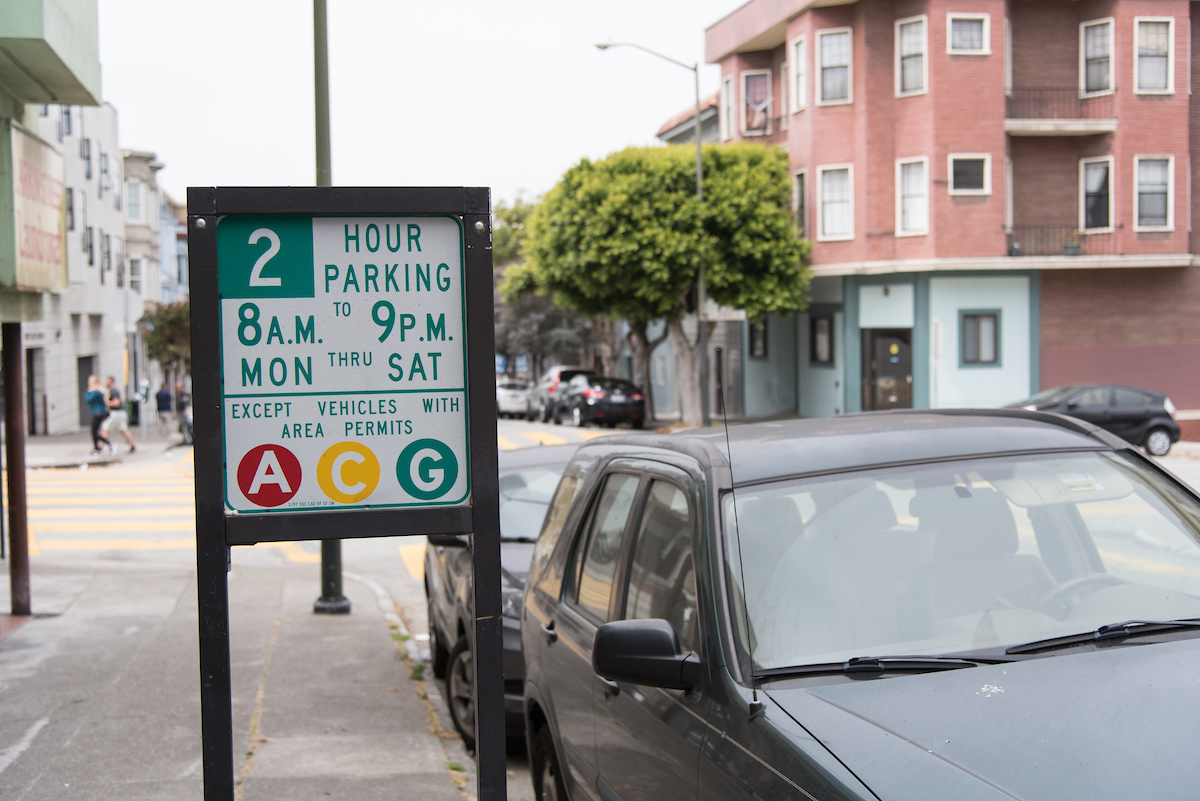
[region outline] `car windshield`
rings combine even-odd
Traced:
[[[498,384],[498,388],[504,390],[522,390],[526,389],[526,385],[522,383],[508,382]]]
[[[1060,400],[1078,389],[1078,386],[1065,386],[1045,390],[1030,397],[1028,401],[1032,403],[1050,403]]]
[[[636,386],[629,381],[621,379],[603,377],[593,379],[589,382],[592,387],[598,389],[631,393],[637,392]]]
[[[885,468],[738,488],[736,495],[740,542],[735,538],[732,493],[723,498],[722,515],[734,607],[732,617],[744,650],[748,617],[750,647],[757,670],[839,661],[861,656],[913,655],[932,656],[1000,648],[1090,630],[1119,621],[1200,618],[1200,503],[1147,466],[1117,453],[1081,453],[987,458],[926,465]]]
[[[564,465],[530,467],[501,473],[499,477],[499,510],[501,539],[513,541],[535,541],[539,535],[546,512],[564,469]]]

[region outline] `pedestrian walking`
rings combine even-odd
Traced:
[[[100,380],[97,375],[89,375],[87,381],[87,391],[84,399],[92,416],[91,421],[91,432],[93,440],[93,451],[88,455],[93,458],[100,455],[102,446],[109,449],[113,447],[111,443],[100,431],[109,414],[106,394]]]
[[[171,419],[172,405],[172,394],[168,388],[168,384],[165,381],[155,396],[156,400],[159,434],[165,437],[169,431]]]
[[[110,375],[105,380],[105,386],[107,390],[107,405],[109,409],[109,415],[106,425],[106,432],[110,440],[114,438],[114,432],[120,432],[128,442],[131,454],[137,451],[128,427],[128,415],[123,406],[120,394],[115,385],[115,379]],[[109,447],[110,455],[115,455],[117,445],[110,441]]]

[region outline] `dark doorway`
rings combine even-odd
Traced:
[[[39,381],[41,348],[30,348],[25,351],[26,416],[27,426],[27,434],[33,436],[38,434],[38,422],[40,418],[38,401],[39,391]]]
[[[862,381],[863,411],[902,408],[912,408],[912,384],[911,329],[863,329],[862,334]]]
[[[91,414],[84,399],[87,392],[87,380],[89,376],[95,373],[95,355],[77,358],[79,413],[80,426],[87,430],[91,425]]]

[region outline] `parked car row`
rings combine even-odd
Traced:
[[[634,428],[642,428],[645,420],[645,395],[638,387],[624,379],[600,376],[589,368],[557,366],[546,372],[536,384],[530,385],[515,381],[502,381],[497,384],[497,412],[499,417],[523,417],[532,421],[561,423],[568,421],[577,426],[597,425],[614,426],[627,422]]]

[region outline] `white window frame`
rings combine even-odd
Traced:
[[[1175,230],[1175,157],[1171,155],[1154,155],[1140,154],[1134,156],[1133,183],[1133,225],[1135,232],[1171,232]],[[1140,211],[1138,203],[1139,163],[1143,160],[1167,160],[1168,164],[1167,199],[1167,226],[1143,226],[1139,224]]]
[[[780,123],[780,130],[788,130],[790,126],[790,97],[787,87],[791,69],[789,64],[786,60],[780,64],[779,72],[780,86],[779,84],[780,93],[780,113],[779,117]]]
[[[974,196],[992,195],[992,158],[990,153],[950,153],[947,157],[947,186],[949,195]],[[953,164],[955,160],[973,160],[984,159],[984,189],[956,189],[954,185],[953,170]]]
[[[790,86],[792,97],[792,104],[791,113],[795,114],[807,107],[807,44],[805,35],[792,40],[789,47],[790,62],[792,66],[792,71]]]
[[[1135,94],[1148,95],[1171,95],[1175,93],[1175,60],[1176,56],[1175,37],[1175,18],[1160,16],[1135,16],[1134,21],[1133,52],[1133,86]],[[1138,34],[1141,22],[1168,22],[1167,86],[1166,90],[1144,90],[1139,88],[1139,79]]]
[[[815,95],[817,99],[816,105],[821,106],[853,104],[853,90],[854,70],[853,61],[854,55],[853,30],[850,26],[818,30],[815,35],[817,45],[814,49],[813,55]],[[843,99],[826,100],[823,95],[823,88],[821,60],[821,43],[822,37],[842,33],[848,34],[849,52],[847,70],[847,97]]]
[[[766,136],[773,132],[772,120],[773,92],[772,80],[774,71],[770,69],[753,69],[740,71],[738,77],[740,103],[736,106],[739,110],[738,117],[740,132],[743,137]],[[765,131],[751,131],[747,129],[746,86],[747,77],[756,75],[767,75],[767,126]]]
[[[1013,57],[1011,20],[1006,16],[1003,23],[1004,44],[1003,48],[1004,62],[1003,66],[1006,97],[1011,97],[1013,86]]]
[[[1109,17],[1081,22],[1079,26],[1079,90],[1084,97],[1095,97],[1114,93],[1115,80],[1116,43],[1115,38],[1116,29],[1115,18]],[[1108,89],[1087,91],[1086,58],[1086,28],[1108,24],[1110,35],[1110,48],[1108,76]],[[1136,41],[1135,43],[1135,73],[1136,71]]]
[[[817,167],[818,185],[816,215],[816,237],[810,237],[822,242],[849,241],[854,239],[855,204],[854,177],[854,165],[849,163],[821,165]],[[823,221],[824,176],[825,172],[847,170],[849,197],[849,229],[847,234],[829,236],[824,234]]]
[[[124,185],[126,194],[132,188],[136,187],[138,199],[138,205],[139,213],[136,218],[130,215],[129,203],[126,203],[126,213],[125,215],[127,222],[134,224],[143,224],[147,222],[145,203],[146,197],[145,186],[142,182],[134,180],[127,180]]]
[[[921,95],[928,93],[929,83],[929,24],[926,14],[895,20],[894,25],[894,92],[896,97],[905,97]],[[902,71],[900,39],[901,35],[900,31],[903,26],[920,22],[922,26],[922,84],[920,89],[902,91],[901,87]]]
[[[1114,157],[1110,155],[1103,157],[1083,158],[1079,160],[1079,229],[1090,234],[1110,233],[1115,230],[1115,201],[1116,197],[1115,184],[1115,168]],[[1095,163],[1106,163],[1108,167],[1109,197],[1108,212],[1108,225],[1096,228],[1086,228],[1086,221],[1086,165]]]
[[[895,172],[895,202],[896,208],[895,237],[907,237],[928,235],[930,231],[930,188],[932,184],[929,172],[929,159],[925,156],[896,159]],[[902,165],[919,163],[923,165],[925,189],[925,227],[920,230],[904,230],[902,225],[903,215],[903,200]]]
[[[721,108],[719,109],[721,126],[720,134],[723,142],[733,139],[733,122],[732,118],[733,110],[736,106],[733,94],[733,87],[734,83],[732,74],[723,77],[722,85]]]
[[[991,55],[990,28],[990,14],[983,13],[948,12],[946,27],[946,52],[951,55],[984,56]],[[982,48],[978,50],[970,50],[954,49],[952,36],[953,24],[954,20],[982,20],[983,24],[982,39]]]

